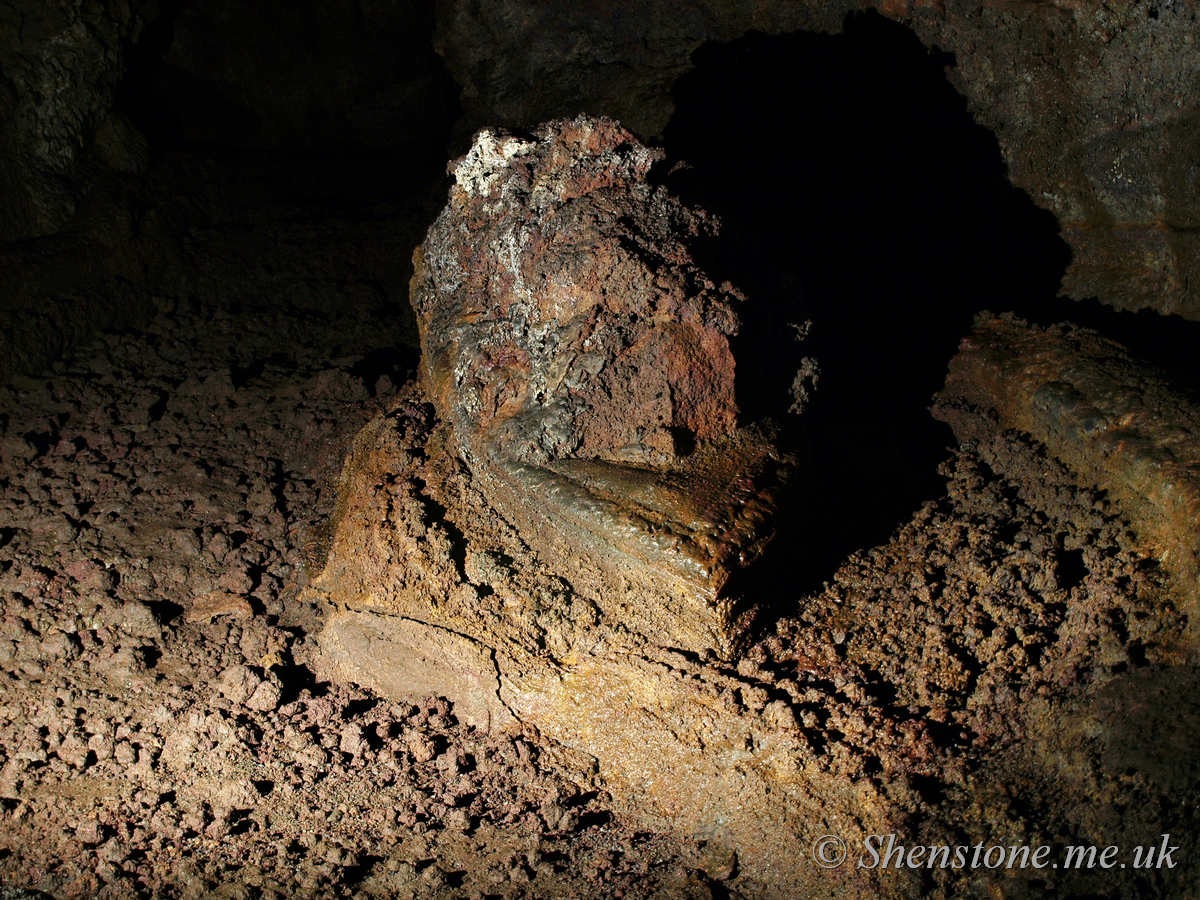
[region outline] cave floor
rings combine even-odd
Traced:
[[[304,660],[322,612],[299,601],[318,554],[344,450],[359,428],[390,405],[415,367],[411,318],[306,252],[329,223],[284,218],[195,234],[189,248],[193,288],[160,300],[161,314],[143,330],[103,334],[39,377],[19,377],[0,394],[0,883],[63,897],[763,897],[730,859],[713,859],[702,843],[650,832],[532,731],[487,735],[457,722],[446,700],[394,704],[351,686],[317,683]],[[998,435],[993,446],[947,451],[945,497],[932,498],[883,546],[851,555],[819,592],[790,596],[784,547],[762,574],[778,619],[747,653],[740,668],[773,683],[804,707],[803,728],[831,771],[872,785],[929,842],[1139,845],[1198,835],[1196,747],[1200,742],[1195,672],[1177,646],[1181,625],[1152,561],[1143,558],[1119,514],[1018,435]],[[926,896],[1184,896],[1199,879],[1193,846],[1173,871],[1044,873],[930,872]],[[337,231],[345,245],[396,226],[387,217]],[[410,222],[394,241],[400,259],[419,238]],[[243,249],[258,242],[276,254],[266,269]]]

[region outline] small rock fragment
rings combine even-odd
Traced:
[[[434,742],[427,736],[418,732],[410,732],[406,737],[406,743],[410,753],[417,762],[424,763],[433,759],[436,752]]]
[[[737,867],[737,855],[734,849],[718,843],[710,843],[703,850],[698,861],[700,869],[711,879],[715,881],[726,881],[733,877]]]
[[[136,637],[161,638],[161,628],[157,619],[151,609],[143,603],[133,600],[124,602],[117,613],[117,622],[120,628]]]
[[[541,806],[541,818],[550,832],[561,832],[573,830],[577,822],[577,818],[575,814],[565,808],[557,802],[551,801]]]
[[[86,846],[94,846],[100,844],[104,839],[104,830],[102,825],[94,818],[89,818],[80,823],[75,830],[75,836]]]
[[[243,596],[225,591],[214,591],[194,599],[185,617],[188,622],[199,623],[210,621],[219,617],[228,615],[241,620],[250,620],[253,616],[253,610],[248,600]]]
[[[113,757],[115,745],[111,736],[104,734],[96,734],[89,738],[87,746],[96,756],[98,761],[104,761]]]
[[[255,689],[252,695],[244,702],[248,708],[261,712],[268,712],[278,708],[281,696],[280,687],[270,680],[263,680]]]
[[[219,676],[216,682],[216,687],[219,693],[235,704],[242,704],[256,695],[262,680],[247,667],[243,665],[234,665],[224,670]],[[277,694],[275,698],[277,704],[278,698]]]
[[[366,746],[361,727],[351,722],[341,732],[339,748],[342,752],[354,757],[360,756]]]

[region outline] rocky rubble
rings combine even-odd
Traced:
[[[945,465],[947,495],[922,506],[888,543],[847,558],[821,593],[807,597],[749,652],[738,669],[793,697],[795,716],[830,768],[872,785],[915,830],[909,843],[959,843],[1134,845],[1162,832],[1196,835],[1191,753],[1170,749],[1197,734],[1191,694],[1168,686],[1196,683],[1195,658],[1178,652],[1186,617],[1174,606],[1167,575],[1151,560],[1117,507],[1095,489],[1081,488],[1068,468],[1038,443],[1012,430],[997,430],[964,444]],[[1132,871],[1012,872],[991,880],[975,873],[931,872],[921,895],[1023,897],[1185,895],[1196,863],[1193,859],[1147,886]],[[1134,707],[1145,711],[1141,738],[1130,739],[1125,715]]]
[[[1200,511],[1200,488],[1195,474],[1200,463],[1200,409],[1159,375],[1138,365],[1121,346],[1089,330],[1065,325],[1042,329],[1014,317],[983,314],[977,317],[974,329],[951,364],[948,380],[934,407],[935,415],[949,422],[962,442],[999,429],[1015,428],[1040,440],[1086,482],[1111,493],[1134,524],[1143,548],[1174,575],[1181,607],[1192,616],[1200,599],[1200,572],[1196,543]]]
[[[535,338],[571,321],[580,278],[564,278],[559,293],[532,277],[531,258],[553,272],[552,253],[537,257],[538,190],[552,211],[559,182],[539,168],[578,153],[586,158],[566,170],[587,184],[599,138],[588,143],[592,120],[551,123],[531,140],[482,132],[471,154],[456,163],[459,185],[415,262],[414,294],[423,343],[423,377],[358,434],[343,471],[328,555],[302,599],[330,610],[310,663],[323,679],[359,684],[406,703],[421,685],[435,684],[480,728],[496,734],[524,724],[557,743],[581,771],[592,766],[616,804],[645,826],[737,856],[737,889],[753,896],[956,896],[981,886],[978,873],[882,873],[855,866],[836,871],[815,866],[806,850],[830,832],[860,848],[869,834],[938,835],[1050,844],[1113,833],[1088,805],[1098,796],[1152,797],[1165,821],[1188,823],[1186,808],[1148,784],[1120,785],[1095,746],[1081,753],[1069,730],[1096,718],[1100,691],[1135,668],[1152,678],[1191,678],[1181,638],[1186,621],[1144,536],[1134,532],[1117,494],[1112,505],[1054,455],[1057,446],[999,427],[962,434],[964,445],[946,468],[948,497],[924,505],[887,545],[847,558],[823,592],[775,605],[782,614],[745,653],[687,646],[693,635],[673,624],[647,627],[660,597],[641,584],[634,595],[652,608],[632,613],[588,593],[576,573],[593,548],[573,552],[573,527],[531,528],[525,513],[511,514],[513,498],[550,507],[578,497],[544,496],[518,467],[561,467],[559,454],[587,445],[570,430],[593,414],[586,378],[560,399],[557,379],[572,369],[552,354],[565,342]],[[774,576],[757,579],[757,589],[788,590],[790,566],[805,547],[792,535],[772,563]],[[505,241],[492,237],[495,228],[533,229],[498,275],[485,261]],[[1073,746],[1075,772],[1066,775],[1024,748]],[[1040,808],[1040,818],[1016,818],[1001,794]],[[1048,804],[1028,787],[1061,779],[1057,801]],[[1051,893],[1081,883],[1066,875],[1041,882]],[[653,472],[654,454],[635,447],[641,468]],[[607,176],[625,160],[598,155]],[[598,403],[639,388],[621,383]]]
[[[410,567],[432,577],[439,615],[455,616],[455,634],[508,636],[464,691],[463,668],[436,682],[486,714],[477,719],[502,732],[520,719],[596,763],[605,788],[633,817],[736,853],[739,875],[730,883],[747,896],[786,896],[781,871],[808,896],[961,895],[981,887],[976,873],[937,872],[925,886],[845,879],[804,864],[805,850],[818,835],[833,832],[859,847],[865,834],[892,833],[936,841],[1031,843],[1133,843],[1160,827],[1194,835],[1188,753],[1166,762],[1179,727],[1193,728],[1187,691],[1174,693],[1146,710],[1151,740],[1127,738],[1123,708],[1139,685],[1191,683],[1196,671],[1179,649],[1187,618],[1175,605],[1167,574],[1152,560],[1118,507],[1094,489],[1083,488],[1045,446],[1011,431],[982,432],[946,463],[947,496],[925,504],[889,543],[847,558],[823,591],[786,601],[784,615],[733,664],[639,646],[632,652],[584,655],[568,644],[585,645],[597,625],[561,616],[563,586],[528,558],[432,438],[428,413],[403,398],[389,417],[368,429],[376,462],[356,471],[352,521],[382,525],[340,532],[359,536],[352,544],[334,540],[330,561],[312,593],[352,584],[346,566],[372,564],[370,548],[390,547],[392,577]],[[390,635],[393,629],[429,652],[440,627],[383,615],[334,590],[325,599],[352,604],[328,619],[319,646],[359,629],[372,635],[353,658],[333,652],[342,667],[332,677],[371,684],[383,693],[412,691],[396,673],[411,664]],[[1127,882],[1063,872],[1039,885],[1026,878],[987,882],[998,890],[1041,890],[1054,897],[1089,884],[1108,890]],[[765,557],[779,591],[787,594],[791,543],[781,557]],[[551,672],[531,664],[529,647],[554,647],[562,668]],[[467,533],[462,574],[456,574],[449,534]],[[382,469],[390,486],[371,506],[359,505]],[[1155,889],[1167,896],[1190,877],[1185,867]],[[1108,802],[1143,811],[1133,818],[1105,816]],[[795,868],[763,851],[783,847]],[[387,584],[371,568],[365,580],[379,590]]]

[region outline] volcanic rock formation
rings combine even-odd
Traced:
[[[309,663],[322,681],[356,685],[398,701],[431,692],[451,699],[458,720],[492,733],[530,726],[553,743],[565,766],[602,789],[645,828],[700,840],[735,856],[747,877],[768,886],[765,896],[878,897],[884,893],[875,872],[827,872],[809,863],[804,851],[834,823],[847,840],[861,844],[863,834],[897,830],[900,813],[871,785],[852,786],[831,767],[800,725],[802,696],[790,697],[756,675],[757,669],[662,645],[675,636],[665,629],[639,634],[664,614],[650,608],[658,597],[649,589],[631,593],[622,603],[578,592],[525,546],[525,537],[493,509],[470,470],[459,461],[450,431],[411,390],[359,434],[344,470],[327,563],[302,596],[329,611]],[[906,742],[890,723],[879,730],[899,746]]]
[[[735,605],[719,596],[731,570],[756,555],[780,462],[766,428],[738,428],[730,337],[739,327],[734,306],[743,299],[728,282],[718,287],[696,266],[685,243],[718,227],[703,211],[689,209],[647,177],[661,157],[610,120],[582,118],[543,125],[532,140],[483,130],[469,153],[455,165],[450,201],[415,256],[412,301],[420,323],[426,387],[485,496],[559,572],[606,605],[605,597],[626,593],[624,582],[654,592],[663,599],[632,610],[634,626],[666,645],[727,652],[738,628]],[[578,570],[581,554],[600,568],[606,580],[597,583]]]
[[[424,398],[414,390],[360,433],[344,470],[326,563],[306,595],[330,610],[313,662],[322,678],[363,685],[397,699],[433,691],[453,699],[458,716],[484,729],[531,724],[599,774],[647,823],[735,848],[747,868],[783,889],[828,893],[823,874],[805,871],[796,853],[820,815],[835,809],[849,822],[883,824],[889,813],[870,796],[849,794],[820,770],[787,702],[768,702],[768,691],[729,666],[751,614],[722,592],[732,571],[752,559],[769,534],[762,528],[789,461],[776,449],[768,426],[738,427],[729,336],[738,328],[736,289],[707,279],[688,251],[688,240],[717,231],[713,219],[685,206],[650,176],[660,157],[610,120],[583,118],[545,124],[530,138],[484,131],[453,169],[457,183],[416,258],[412,295],[421,330]]]
[[[1010,315],[981,314],[950,365],[948,380],[933,409],[934,415],[950,424],[960,442],[976,442],[1003,429],[1016,429],[1039,441],[1075,472],[1081,483],[1095,485],[1111,493],[1135,527],[1142,545],[1173,577],[1181,608],[1192,614],[1191,634],[1195,640],[1195,611],[1200,594],[1200,481],[1200,410],[1162,376],[1136,363],[1122,346],[1090,330],[1066,324],[1042,329]]]

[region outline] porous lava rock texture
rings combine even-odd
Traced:
[[[716,234],[717,223],[701,210],[688,208],[649,178],[662,153],[648,148],[611,120],[582,117],[545,124],[529,138],[483,130],[468,154],[456,163],[449,202],[415,256],[411,296],[421,332],[424,374],[428,392],[485,497],[519,529],[532,548],[603,607],[633,585],[663,598],[629,610],[628,625],[664,645],[727,653],[737,634],[736,606],[720,593],[731,571],[755,555],[765,537],[763,525],[773,502],[771,491],[784,463],[765,428],[739,428],[730,337],[739,327],[735,306],[744,300],[730,283],[716,284],[694,263],[687,241]],[[596,583],[579,568],[579,556],[598,565],[607,579]]]
[[[390,252],[401,227],[417,243],[436,209],[383,222],[326,222],[320,230],[290,209],[258,210],[259,222],[197,231],[188,257],[195,293],[159,315],[144,331],[107,332],[41,377],[17,376],[0,391],[0,898],[286,898],[320,900],[351,896],[384,900],[506,895],[590,897],[593,883],[645,900],[687,878],[696,865],[668,840],[619,827],[578,772],[554,768],[555,750],[531,733],[481,734],[443,699],[395,705],[348,686],[317,684],[299,661],[307,618],[300,605],[285,611],[305,579],[311,537],[327,514],[345,448],[363,422],[394,402],[417,359],[396,354],[408,325],[393,307],[361,303],[364,253],[381,234]],[[353,247],[338,264],[329,258],[337,233]]]
[[[356,439],[342,476],[327,562],[301,596],[301,602],[322,610],[323,626],[307,659],[320,680],[360,686],[399,703],[430,690],[451,700],[459,720],[491,735],[534,728],[576,772],[589,773],[640,828],[707,842],[710,850],[736,860],[753,896],[866,897],[905,895],[912,883],[903,873],[885,890],[875,872],[827,872],[807,863],[802,852],[835,821],[848,841],[899,828],[904,814],[870,785],[850,785],[820,753],[799,724],[801,711],[790,698],[713,653],[684,652],[667,645],[671,633],[641,634],[654,593],[636,592],[604,609],[529,550],[522,534],[493,509],[414,385],[408,386],[388,413],[375,419]],[[872,737],[899,747],[905,742],[889,722]]]
[[[912,513],[888,542],[842,559],[824,587],[806,591],[794,574],[806,541],[782,532],[750,571],[781,613],[735,661],[654,648],[580,599],[487,504],[412,374],[417,335],[377,286],[408,281],[395,245],[414,246],[442,206],[442,192],[390,218],[252,206],[224,225],[195,230],[186,254],[189,287],[146,330],[105,333],[41,376],[15,378],[0,395],[0,884],[58,898],[511,898],[840,897],[1186,897],[1200,881],[1197,855],[1175,856],[1175,869],[1094,868],[1058,869],[920,869],[921,884],[857,866],[867,835],[896,835],[900,844],[1120,846],[1188,844],[1199,831],[1195,747],[1200,744],[1197,668],[1176,656],[1184,616],[1171,609],[1164,574],[1111,493],[1087,487],[1045,445],[999,422],[960,446],[944,468],[947,490]],[[312,642],[357,622],[357,671],[331,685]],[[813,841],[830,833],[846,840],[850,856],[837,871],[811,863]],[[402,650],[425,631],[425,660]],[[332,544],[320,525],[337,503]],[[406,671],[428,680],[396,684]]]
[[[839,32],[846,16],[869,8],[909,26],[927,47],[954,54],[946,76],[966,98],[970,113],[997,136],[1012,181],[1057,217],[1074,255],[1062,289],[1077,300],[1093,295],[1119,309],[1147,308],[1200,319],[1200,301],[1193,273],[1200,257],[1195,232],[1200,200],[1196,182],[1197,110],[1194,86],[1200,70],[1195,3],[1128,0],[1112,3],[981,3],[965,0],[792,0],[768,4],[736,0],[570,4],[547,4],[524,0],[444,0],[439,9],[436,45],[462,88],[468,128],[490,123],[513,127],[583,111],[614,116],[647,140],[663,133],[673,111],[672,85],[692,67],[692,53],[708,41],[731,41],[753,30],[775,35],[799,31]]]
[[[1137,364],[1123,347],[1093,331],[1066,324],[1042,329],[1010,315],[983,314],[951,363],[948,379],[934,406],[934,414],[950,424],[962,443],[999,428],[1011,428],[1035,437],[1075,471],[1082,482],[1110,491],[1136,526],[1143,545],[1175,578],[1184,608],[1194,616],[1200,594],[1200,547],[1196,546],[1200,528],[1200,410],[1162,376]]]
[[[33,1],[7,4],[0,17],[0,201],[0,242],[55,233],[73,216],[89,188],[84,167],[93,158],[124,168],[136,165],[136,136],[130,136],[128,123],[110,116],[114,90],[124,73],[128,48],[155,13],[154,3],[91,4],[79,1],[50,4]]]
[[[647,826],[708,840],[735,853],[752,876],[779,891],[873,897],[879,888],[872,873],[829,877],[798,862],[820,811],[837,810],[851,828],[885,826],[893,811],[874,794],[848,790],[818,764],[787,703],[769,703],[764,689],[738,675],[728,661],[745,638],[737,604],[720,593],[730,572],[756,555],[774,486],[788,465],[765,428],[739,428],[729,338],[737,326],[735,289],[708,280],[688,252],[688,239],[715,232],[715,223],[652,182],[659,156],[611,120],[582,117],[545,124],[529,137],[482,130],[469,154],[455,163],[450,199],[415,256],[412,295],[421,335],[423,396],[414,388],[358,435],[343,472],[325,567],[305,592],[306,600],[329,611],[311,663],[322,679],[359,684],[397,700],[432,690],[450,697],[464,720],[489,731],[529,725],[560,744],[583,771],[592,766]]]

